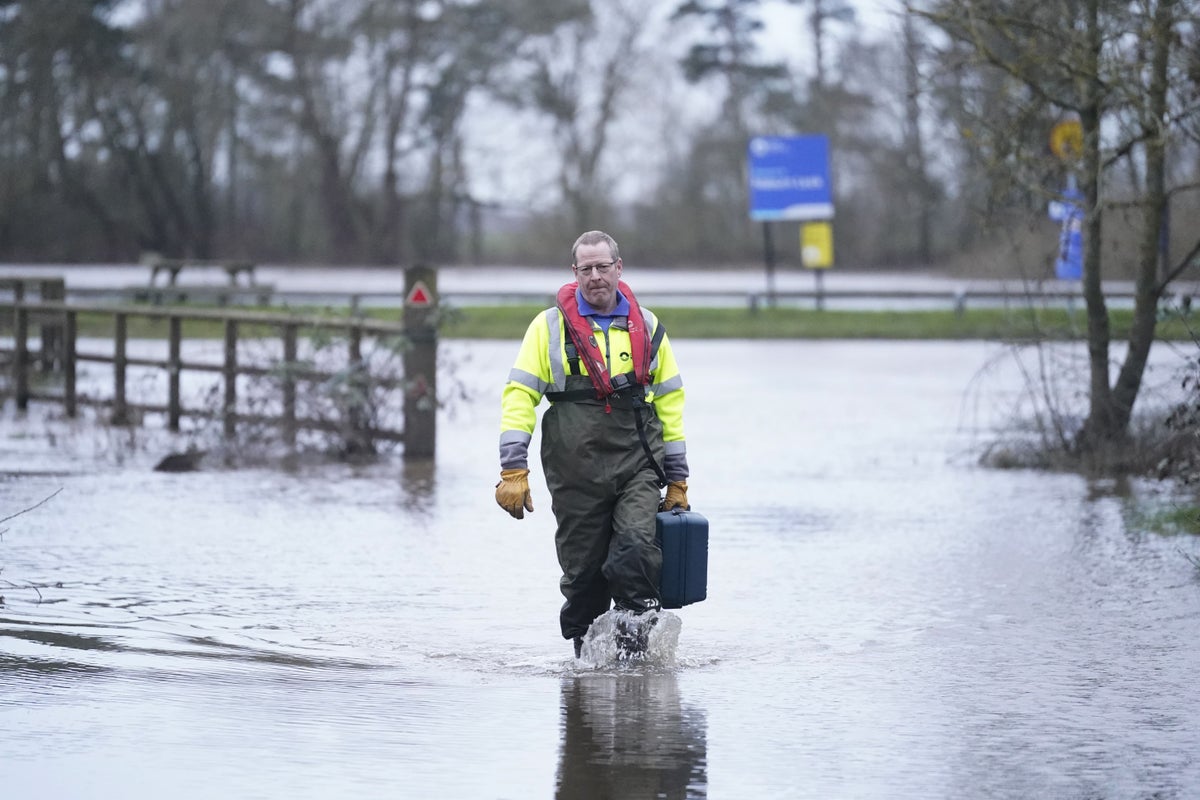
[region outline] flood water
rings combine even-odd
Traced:
[[[689,399],[687,421],[693,507],[710,518],[709,599],[669,614],[662,629],[676,633],[646,664],[578,663],[557,631],[558,590],[549,497],[535,465],[533,515],[514,521],[494,505],[499,394],[517,342],[443,342],[470,396],[440,415],[437,465],[317,465],[163,474],[149,469],[161,453],[137,452],[118,463],[79,455],[94,431],[20,419],[7,408],[0,447],[0,518],[57,494],[37,508],[0,524],[0,792],[7,798],[1083,798],[1195,797],[1200,794],[1200,586],[1195,539],[1151,532],[1140,510],[1162,489],[1030,471],[992,471],[975,466],[975,452],[1013,405],[1019,383],[1002,369],[972,383],[999,346],[977,343],[677,341]]]

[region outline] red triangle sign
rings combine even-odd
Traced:
[[[433,295],[423,281],[417,281],[411,288],[406,298],[405,304],[409,306],[429,306],[433,304]]]

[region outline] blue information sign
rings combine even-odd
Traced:
[[[1055,262],[1055,277],[1062,280],[1079,280],[1082,276],[1082,228],[1084,219],[1083,196],[1072,179],[1065,189],[1060,200],[1051,201],[1048,210],[1050,219],[1061,223],[1058,253]]]
[[[828,138],[823,135],[799,136],[756,136],[748,144],[750,216],[753,221],[785,220],[825,220],[834,217],[834,210],[830,175]]]

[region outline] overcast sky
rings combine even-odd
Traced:
[[[808,32],[807,16],[809,9],[807,5],[794,5],[776,0],[762,5],[762,17],[765,24],[764,49],[768,54],[783,57],[805,69],[811,69],[811,56],[808,52],[812,42]],[[893,34],[896,29],[897,16],[902,8],[902,0],[846,0],[856,11],[856,24],[866,40],[873,40]],[[831,35],[837,37],[839,26],[835,25],[830,28]]]

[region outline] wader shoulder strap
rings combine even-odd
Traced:
[[[550,402],[571,401],[581,401],[595,399],[597,395],[593,389],[584,389],[580,390],[548,391],[544,395]],[[581,374],[579,367],[579,355],[573,340],[569,336],[564,346],[566,353],[570,375],[577,376]]]
[[[572,338],[569,335],[565,344],[565,348],[569,369],[569,374],[577,376],[581,374],[579,368],[579,364],[580,360],[577,348]]]
[[[643,399],[634,400],[633,408],[638,436],[642,446],[651,465],[657,476],[660,488],[666,487],[668,483],[665,473],[661,465],[656,461],[650,447],[645,430],[645,424],[642,415],[642,408],[646,405]]]

